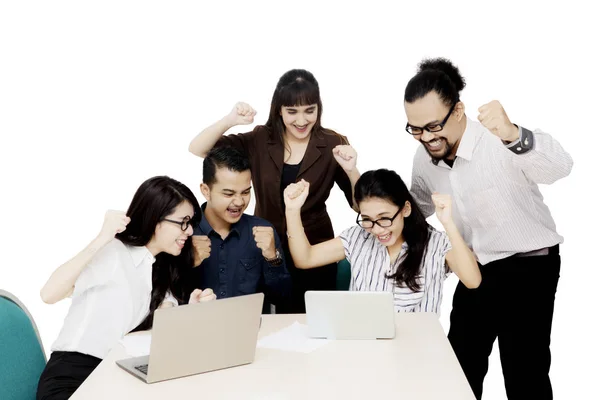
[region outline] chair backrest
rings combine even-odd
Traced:
[[[37,327],[31,315],[23,304],[13,295],[0,289],[0,399],[7,400],[35,400],[38,382],[46,363],[46,358]]]
[[[336,286],[336,290],[349,290],[351,275],[351,267],[349,261],[345,259],[338,262],[337,267]]]

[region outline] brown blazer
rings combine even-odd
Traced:
[[[325,203],[335,182],[344,193],[348,202],[352,207],[352,189],[350,179],[333,157],[332,150],[335,146],[348,143],[347,138],[341,135],[312,133],[296,180],[304,179],[310,183],[310,193],[301,211],[302,220],[308,240],[312,245],[334,238],[332,223],[326,210]],[[257,126],[252,132],[224,136],[217,142],[216,146],[229,145],[245,151],[250,160],[252,178],[256,200],[255,215],[264,218],[273,224],[285,247],[287,248],[287,232],[284,209],[281,193],[281,180],[284,161],[284,145],[279,135],[272,133],[266,126]]]

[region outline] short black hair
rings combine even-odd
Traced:
[[[417,73],[408,83],[406,87],[404,100],[408,103],[412,103],[424,97],[432,91],[435,91],[446,105],[451,106],[460,101],[460,93],[466,85],[465,80],[456,66],[450,61],[444,58],[434,58],[432,59],[425,59],[419,64]]]
[[[246,154],[236,148],[229,146],[219,146],[210,150],[203,162],[203,182],[210,186],[217,181],[215,176],[217,168],[226,168],[235,172],[242,172],[250,170],[250,163]]]

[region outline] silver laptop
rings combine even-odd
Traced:
[[[395,315],[392,292],[342,291],[307,291],[305,295],[306,315],[309,336],[315,338],[340,339],[390,339],[395,337]]]
[[[264,294],[254,294],[156,310],[154,316],[150,352],[149,356],[138,357],[115,361],[119,366],[145,382],[150,383],[207,372],[251,363],[254,360],[258,333],[260,325]]]

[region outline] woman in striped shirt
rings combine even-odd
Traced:
[[[299,212],[309,192],[309,183],[303,180],[287,187],[284,194],[290,251],[297,267],[305,269],[314,268],[348,258],[352,269],[350,290],[369,291],[389,291],[394,293],[395,310],[399,312],[438,312],[441,303],[443,282],[451,269],[468,288],[479,287],[481,276],[475,257],[464,241],[452,219],[450,196],[436,193],[432,197],[437,217],[446,231],[440,232],[431,227],[415,204],[410,192],[398,174],[386,169],[365,172],[356,183],[354,197],[360,211],[356,221],[357,225],[347,229],[334,239],[311,246],[305,235]]]

